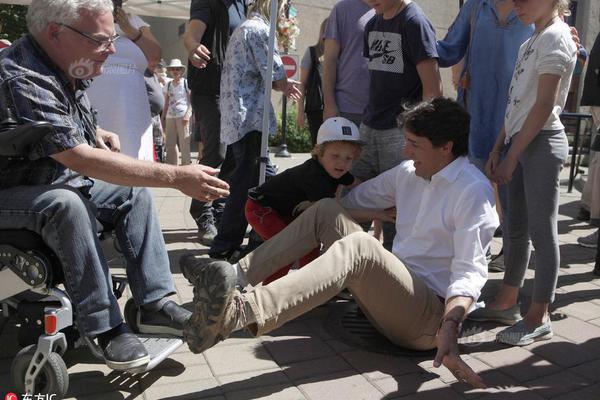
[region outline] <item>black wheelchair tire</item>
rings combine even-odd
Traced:
[[[55,394],[54,400],[62,399],[67,393],[69,385],[69,377],[67,368],[62,358],[58,353],[50,353],[46,362],[37,376],[34,388],[34,395],[38,393],[45,394]],[[30,345],[20,350],[16,355],[11,366],[11,381],[16,393],[26,393],[25,388],[25,375],[36,350],[37,345]]]

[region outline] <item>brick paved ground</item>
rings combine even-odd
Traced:
[[[593,232],[587,225],[572,220],[578,208],[579,192],[568,194],[562,189],[559,227],[562,259],[556,301],[551,309],[555,339],[521,348],[509,347],[494,342],[494,333],[503,328],[492,324],[466,326],[467,332],[462,349],[469,364],[484,377],[490,388],[485,390],[472,390],[455,380],[447,370],[433,368],[431,357],[400,357],[367,351],[344,341],[327,328],[331,306],[321,307],[269,335],[256,339],[239,333],[201,355],[194,355],[183,346],[153,372],[134,376],[115,372],[100,364],[83,349],[71,351],[65,356],[71,379],[68,397],[80,399],[225,399],[229,400],[276,399],[348,400],[353,399],[519,399],[600,399],[600,278],[592,275],[594,251],[576,246],[576,237]],[[176,261],[181,254],[192,249],[199,252],[206,251],[196,241],[195,224],[188,215],[189,200],[175,190],[155,190],[156,198],[178,292],[177,299],[185,304],[192,300],[192,289],[180,273]],[[8,391],[10,363],[17,350],[14,320],[0,319],[0,396]],[[502,279],[502,273],[491,274],[483,296],[489,298]],[[302,161],[305,156],[296,156],[291,160],[275,160],[283,168]],[[522,303],[528,303],[526,294]]]

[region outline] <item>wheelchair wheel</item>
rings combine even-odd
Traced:
[[[52,352],[36,378],[33,395],[40,393],[43,394],[56,394],[53,398],[57,400],[63,398],[68,390],[69,382],[69,378],[67,368],[63,360],[59,354]],[[26,393],[25,386],[25,377],[27,370],[36,350],[37,345],[31,345],[20,350],[15,357],[11,366],[11,379],[13,387],[17,393]]]
[[[131,298],[125,303],[124,314],[125,321],[134,334],[140,333],[139,328],[137,322],[137,318],[139,310],[138,306],[137,306],[132,298]]]

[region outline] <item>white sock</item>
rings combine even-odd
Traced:
[[[247,286],[248,284],[247,279],[245,273],[238,263],[236,263],[232,265],[237,279],[237,285],[243,288]]]

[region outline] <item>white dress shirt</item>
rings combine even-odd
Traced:
[[[407,161],[354,188],[342,201],[344,207],[352,209],[384,209],[396,206],[396,232],[392,251],[415,275],[419,277],[439,296],[446,299],[456,296],[466,296],[477,300],[487,279],[486,253],[499,222],[495,207],[495,196],[488,179],[464,157],[459,157],[433,176],[430,181],[417,176],[412,161]]]

